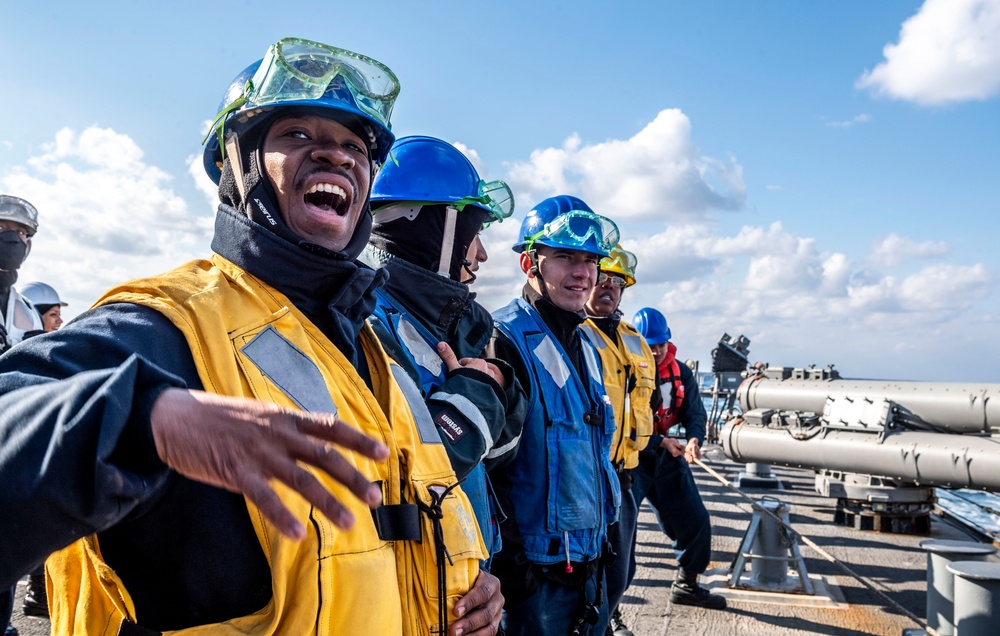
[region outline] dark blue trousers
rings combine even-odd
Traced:
[[[711,522],[687,462],[681,457],[675,458],[663,449],[641,451],[638,467],[632,471],[633,483],[632,492],[638,509],[644,499],[648,499],[653,508],[660,527],[674,542],[675,553],[679,567],[689,574],[703,574],[708,567],[711,557]],[[630,565],[629,583],[634,576],[635,560],[633,555]]]
[[[582,614],[585,604],[594,600],[597,592],[597,575],[588,579],[585,590],[586,601],[578,588],[559,584],[544,578],[538,578],[538,590],[523,602],[505,609],[504,627],[506,636],[567,636]],[[606,586],[602,585],[599,617],[595,625],[581,632],[589,636],[603,636],[609,621]]]
[[[635,542],[638,507],[632,495],[631,489],[623,488],[618,522],[610,527],[608,531],[608,540],[616,555],[615,561],[606,567],[606,575],[609,616],[613,614],[627,588],[631,578],[631,570],[634,560],[632,554]]]

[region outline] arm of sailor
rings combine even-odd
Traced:
[[[444,383],[426,398],[427,407],[445,445],[445,449],[458,477],[462,478],[474,467],[484,460],[504,426],[507,407],[506,392],[487,370],[483,360],[467,358],[458,360],[450,347],[445,343],[439,343],[438,350],[447,370]],[[498,365],[491,365],[500,373]],[[469,364],[470,360],[481,364]]]
[[[700,445],[704,442],[706,431],[707,414],[701,398],[700,391],[693,373],[685,364],[680,364],[679,369],[685,392],[684,399],[680,416],[681,423],[684,427],[689,441],[694,440]]]
[[[28,340],[0,360],[0,483],[15,485],[0,489],[0,537],[4,546],[4,558],[0,560],[0,580],[5,587],[57,550],[84,536],[106,530],[161,499],[171,473],[154,438],[153,411],[167,392],[187,393],[186,387],[201,388],[200,380],[184,336],[159,312],[134,305],[116,304],[91,310],[59,331]]]
[[[61,330],[26,341],[0,358],[0,484],[0,536],[4,554],[0,562],[0,588],[10,586],[18,577],[41,563],[48,555],[82,537],[110,527],[161,494],[169,471],[156,454],[149,428],[149,417],[154,400],[164,389],[199,382],[182,334],[158,313],[132,305],[112,305],[87,312]]]
[[[351,512],[299,463],[316,467],[346,486],[357,498],[374,508],[381,503],[381,491],[343,456],[341,450],[353,452],[378,460],[388,457],[388,447],[331,415],[308,413],[250,399],[225,396],[190,390],[170,388],[163,391],[156,400],[151,415],[151,428],[157,452],[163,462],[188,478],[244,495],[284,534],[301,540],[307,529],[288,510],[270,484],[271,479],[278,480],[299,493],[339,528],[349,529],[355,520]]]

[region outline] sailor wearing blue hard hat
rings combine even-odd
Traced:
[[[651,406],[654,416],[654,431],[649,444],[639,455],[639,463],[633,472],[633,494],[638,507],[647,498],[653,507],[662,531],[673,540],[678,572],[671,589],[671,603],[723,610],[727,603],[723,596],[711,593],[698,583],[699,576],[705,572],[710,562],[712,537],[711,521],[688,464],[701,459],[701,445],[704,441],[707,417],[694,373],[687,366],[676,361],[676,346],[671,341],[672,333],[665,316],[656,308],[644,307],[635,314],[632,322],[649,344],[657,365],[656,390],[652,393]],[[667,434],[674,425],[683,425],[686,441],[685,445]],[[630,564],[630,581],[635,571],[634,554]]]
[[[215,119],[205,154],[205,169],[218,181],[220,201],[210,257],[116,287],[67,327],[27,342],[0,359],[0,475],[36,474],[30,485],[0,492],[0,536],[8,538],[0,564],[0,586],[49,557],[53,633],[155,633],[177,630],[310,634],[367,631],[382,634],[495,632],[503,602],[496,579],[478,571],[484,547],[439,437],[424,435],[430,417],[416,387],[384,351],[366,321],[385,276],[355,260],[370,236],[370,181],[393,143],[389,117],[400,86],[390,70],[371,58],[316,42],[288,37],[276,43],[232,82]]]
[[[615,423],[603,383],[598,353],[580,327],[587,315],[582,311],[598,278],[598,263],[619,240],[617,226],[578,198],[564,195],[542,200],[524,217],[514,249],[527,279],[521,296],[493,314],[498,326],[497,356],[511,364],[530,397],[517,454],[508,465],[491,473],[503,507],[513,519],[503,526],[504,548],[494,559],[493,571],[501,580],[506,598],[506,633],[510,635],[586,633],[603,634],[608,621],[603,550],[608,525],[616,521],[620,499],[619,483],[609,458]]]
[[[370,244],[360,258],[372,266],[383,268],[390,274],[385,286],[377,292],[378,304],[370,320],[394,357],[422,387],[429,410],[465,492],[472,503],[489,554],[500,550],[498,510],[491,496],[485,469],[512,457],[523,418],[524,396],[510,366],[486,354],[495,328],[490,313],[475,301],[476,294],[469,289],[479,265],[488,258],[479,236],[484,227],[507,218],[513,210],[513,196],[504,181],[485,182],[465,155],[452,145],[434,137],[418,136],[397,139],[392,149],[393,160],[385,165],[373,183],[372,205],[374,222]]]

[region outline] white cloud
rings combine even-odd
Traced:
[[[746,197],[741,165],[733,158],[720,159],[704,156],[692,142],[690,121],[679,109],[664,110],[632,138],[587,145],[575,134],[568,137],[561,148],[546,148],[533,151],[528,161],[515,163],[509,167],[508,180],[520,201],[528,201],[529,206],[546,197],[558,194],[574,194],[580,196],[595,210],[615,219],[654,219],[671,222],[700,220],[711,210],[734,210],[742,207]]]
[[[192,179],[196,188],[205,198],[208,205],[207,210],[215,210],[219,203],[218,185],[213,182],[206,172],[204,167],[202,155],[190,155],[186,160],[189,175]]]
[[[947,316],[963,311],[984,298],[991,291],[996,277],[982,265],[964,266],[949,264],[939,264],[927,267],[901,281],[898,292],[901,307],[909,312],[916,313],[932,314],[931,318],[939,320],[942,315]]]
[[[871,121],[871,115],[862,113],[848,120],[827,122],[826,126],[846,129],[854,126],[858,124],[862,124]]]
[[[93,127],[77,132],[67,128],[60,130],[40,155],[30,158],[26,165],[0,175],[0,189],[31,201],[39,211],[39,227],[31,253],[20,271],[20,281],[42,280],[54,286],[71,305],[64,313],[71,316],[83,310],[112,284],[161,271],[197,256],[208,255],[212,224],[211,217],[191,215],[185,202],[170,187],[171,175],[143,162],[143,152],[131,138],[111,130]]]
[[[878,95],[932,105],[973,100],[986,100],[1000,93],[1000,0],[927,0],[916,15],[907,20],[902,26],[898,43],[886,45],[883,50],[885,59],[870,71],[866,70],[856,83],[856,87],[871,89]]]
[[[918,243],[907,237],[902,237],[892,232],[871,249],[870,261],[874,266],[883,267],[896,267],[908,259],[924,259],[945,256],[950,253],[950,248],[947,243],[930,241]]]

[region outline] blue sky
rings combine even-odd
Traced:
[[[751,338],[751,357],[777,365],[835,364],[845,376],[980,382],[997,382],[1000,255],[1000,0],[888,0],[880,2],[508,2],[489,5],[469,2],[294,3],[294,11],[270,2],[174,2],[28,3],[0,0],[0,191],[25,197],[39,208],[42,226],[20,281],[43,280],[58,288],[74,316],[114,282],[159,271],[207,253],[214,207],[200,167],[200,138],[229,80],[281,36],[306,37],[368,54],[394,68],[403,86],[393,117],[396,135],[429,134],[459,144],[486,177],[507,179],[518,197],[515,218],[483,233],[491,253],[479,283],[480,299],[491,310],[517,294],[522,280],[510,247],[523,213],[546,195],[573,193],[620,223],[625,245],[639,255],[638,284],[626,291],[622,307],[629,318],[640,306],[657,306],[668,316],[680,354],[710,365],[710,352],[723,332]]]

